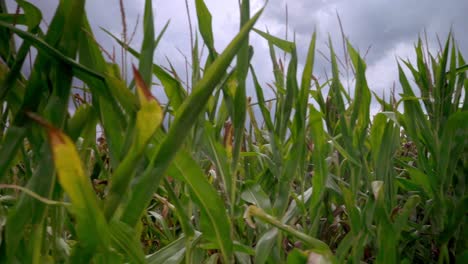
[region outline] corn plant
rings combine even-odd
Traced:
[[[133,56],[139,63],[132,68],[131,80],[127,80],[127,64],[118,65],[108,58],[94,38],[82,0],[61,1],[48,27],[40,27],[42,11],[25,0],[16,0],[20,12],[7,10],[5,2],[0,0],[0,129],[0,263],[403,263],[462,263],[468,256],[466,221],[467,203],[466,187],[468,134],[466,63],[450,35],[444,48],[434,55],[419,40],[415,46],[416,62],[401,60],[398,66],[402,93],[388,102],[374,93],[382,111],[371,117],[372,91],[366,80],[366,63],[358,51],[345,38],[345,57],[353,74],[353,87],[346,87],[341,80],[343,69],[338,62],[333,43],[329,41],[330,78],[320,83],[314,68],[317,34],[312,32],[302,72],[299,68],[300,55],[295,42],[280,38],[254,27],[263,10],[251,14],[249,0],[239,1],[240,20],[238,33],[223,51],[216,51],[210,11],[202,0],[195,0],[198,31],[191,36],[191,83],[184,83],[175,69],[153,61],[154,53],[170,24],[166,23],[158,33],[155,29],[152,0],[145,0],[142,46],[138,49],[104,29],[127,56]],[[264,89],[251,62],[256,47],[249,46],[249,34],[258,34],[268,43],[273,73],[271,85],[276,98],[265,99]],[[151,93],[154,78],[160,82],[168,99],[165,105]],[[21,71],[33,49],[38,50],[28,75]],[[256,98],[247,97],[248,88],[255,92]],[[202,58],[202,45],[209,53]]]

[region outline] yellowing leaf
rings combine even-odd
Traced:
[[[99,208],[97,198],[90,180],[85,173],[78,153],[75,145],[69,137],[61,131],[53,126],[36,114],[28,112],[27,115],[41,125],[46,128],[59,183],[71,201],[71,210],[77,220],[77,233],[80,238],[83,248],[93,251],[98,247],[108,247],[110,239],[106,221],[103,214]]]
[[[143,155],[146,146],[158,127],[161,125],[163,118],[163,111],[157,100],[152,95],[137,69],[133,65],[133,70],[137,89],[137,93],[140,103],[140,108],[137,113],[135,127],[135,135],[134,140],[129,150],[124,158],[116,169],[111,178],[110,188],[108,193],[106,206],[105,207],[105,215],[108,220],[112,218],[115,212],[122,200],[123,194],[127,191],[134,174],[135,165]]]
[[[91,183],[86,176],[82,166],[81,161],[73,143],[68,137],[59,130],[49,126],[48,133],[53,154],[53,157],[58,176],[59,183],[71,199],[73,206],[84,209],[86,208],[86,201],[85,196],[89,195],[94,196],[94,195]]]
[[[144,82],[140,74],[134,66],[133,69],[137,89],[137,93],[140,103],[140,109],[137,114],[136,127],[137,125],[137,133],[135,145],[138,149],[144,146],[162,122],[163,118],[163,111],[160,105],[156,99],[152,95],[146,84]]]

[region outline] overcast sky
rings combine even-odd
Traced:
[[[419,35],[427,31],[430,49],[434,52],[438,49],[436,33],[444,42],[450,28],[454,32],[458,46],[464,55],[468,57],[468,39],[466,17],[468,13],[468,0],[441,1],[437,0],[329,0],[270,0],[261,19],[257,22],[256,27],[263,30],[268,28],[269,32],[283,38],[286,31],[286,4],[288,8],[288,22],[289,39],[295,34],[300,58],[304,58],[311,35],[316,28],[318,35],[318,49],[328,55],[326,44],[329,34],[334,42],[335,49],[341,54],[342,48],[341,35],[336,13],[340,15],[345,34],[356,48],[363,54],[370,47],[366,60],[368,66],[367,75],[370,88],[381,95],[384,90],[388,92],[394,81],[398,80],[396,60],[396,56],[403,58],[413,58],[413,46]],[[185,71],[184,60],[178,49],[187,55],[190,54],[189,30],[185,8],[185,0],[154,0],[155,26],[158,33],[168,19],[172,21],[156,52],[155,63],[166,65],[166,55],[179,71]],[[88,0],[86,8],[97,39],[105,48],[111,51],[114,45],[118,51],[118,45],[98,28],[103,27],[120,36],[122,29],[118,0]],[[213,16],[213,25],[216,50],[221,51],[235,35],[239,26],[238,0],[204,0]],[[273,79],[267,44],[263,39],[252,33],[251,42],[255,50],[253,62],[263,84]],[[141,31],[144,0],[124,0],[129,36],[133,30],[139,14],[140,16],[138,30],[132,44],[136,49],[140,48],[142,38]],[[44,13],[45,20],[49,22],[59,0],[32,0]],[[318,55],[313,73],[323,81],[330,65]],[[264,0],[251,0],[252,14],[264,4]],[[195,27],[196,19],[193,0],[188,3]],[[10,7],[16,6],[13,0],[6,0]]]

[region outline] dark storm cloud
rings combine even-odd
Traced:
[[[279,36],[284,36],[285,28],[285,7],[287,3],[289,13],[288,22],[290,32],[296,32],[296,38],[299,56],[304,58],[311,34],[316,28],[318,35],[317,48],[328,56],[329,50],[326,44],[330,35],[338,55],[342,59],[342,45],[340,28],[337,17],[337,12],[341,19],[345,34],[353,46],[363,54],[371,47],[365,59],[368,65],[367,76],[370,88],[378,94],[389,94],[389,90],[395,83],[398,90],[397,58],[408,59],[414,59],[414,53],[413,48],[420,34],[424,39],[424,31],[427,32],[429,47],[431,52],[434,56],[439,50],[437,34],[444,43],[449,32],[452,28],[459,50],[468,57],[468,34],[466,34],[466,14],[468,10],[468,1],[464,0],[443,1],[431,0],[422,1],[406,0],[385,1],[373,0],[333,0],[329,1],[321,0],[270,0],[265,12],[262,22],[269,27],[269,31]],[[329,62],[320,57],[316,61],[315,73],[322,76],[330,70]]]
[[[452,26],[460,47],[465,54],[468,50],[468,35],[464,34],[466,30],[466,12],[468,12],[468,1],[464,0],[442,1],[435,0],[421,1],[402,0],[390,1],[362,0],[351,1],[345,0],[323,1],[316,0],[308,1],[286,1],[271,0],[265,15],[270,20],[280,24],[284,23],[284,7],[287,2],[290,14],[289,19],[290,28],[294,30],[300,35],[309,35],[316,26],[322,35],[331,34],[332,38],[338,39],[340,35],[336,12],[340,15],[345,32],[353,44],[364,51],[371,44],[372,51],[368,58],[370,63],[380,58],[386,51],[392,49],[400,42],[415,42],[419,34],[426,29],[431,40],[435,40],[435,34],[438,33],[443,40]]]
[[[340,15],[346,36],[355,47],[363,53],[371,46],[370,52],[365,56],[368,66],[367,77],[372,89],[378,92],[389,88],[398,77],[396,73],[396,56],[405,58],[414,56],[413,47],[419,34],[427,30],[431,51],[436,52],[438,48],[436,33],[444,41],[451,27],[454,31],[458,45],[464,55],[468,57],[468,34],[465,34],[465,15],[468,10],[468,1],[464,0],[441,1],[433,0],[418,1],[414,0],[397,0],[393,1],[371,0],[270,0],[256,27],[263,30],[267,28],[274,36],[285,37],[285,7],[287,2],[289,13],[289,40],[295,31],[300,63],[305,56],[311,34],[316,28],[318,33],[317,48],[328,56],[327,39],[329,34],[338,54],[342,57],[341,35],[336,13]],[[168,65],[166,58],[170,60],[183,79],[185,79],[185,61],[179,50],[190,59],[190,48],[189,31],[184,0],[154,0],[153,4],[155,17],[155,28],[158,33],[169,18],[172,22],[156,50],[155,63]],[[97,40],[111,54],[115,46],[117,63],[120,63],[120,47],[98,27],[103,27],[120,37],[122,32],[122,25],[118,0],[87,0],[86,10]],[[220,52],[234,36],[238,30],[238,0],[205,0],[213,16],[213,28],[216,48]],[[262,84],[266,87],[265,83],[270,82],[273,78],[267,42],[255,34],[251,34],[251,44],[255,47],[254,65]],[[140,14],[140,20],[136,34],[131,46],[136,49],[140,49],[142,38],[142,16],[144,8],[144,0],[124,1],[126,10],[127,32],[130,36]],[[33,0],[32,3],[38,6],[43,11],[45,20],[49,23],[59,0]],[[317,54],[314,73],[323,81],[325,72],[329,71],[329,63]],[[265,0],[251,0],[252,13],[264,4]],[[193,0],[189,0],[193,26],[196,27],[196,18]],[[13,0],[6,1],[12,9],[15,5]],[[135,59],[129,57],[129,62],[138,63]]]

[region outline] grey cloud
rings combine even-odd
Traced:
[[[272,34],[284,38],[285,20],[285,5],[288,4],[289,14],[289,39],[292,39],[292,32],[296,32],[296,37],[300,58],[304,59],[310,36],[316,27],[319,35],[318,49],[328,55],[329,51],[326,45],[328,34],[332,38],[337,54],[341,56],[341,38],[336,13],[340,14],[346,35],[354,46],[364,53],[368,47],[373,45],[366,59],[369,67],[368,78],[375,83],[374,89],[381,90],[390,86],[392,79],[396,80],[395,72],[396,66],[394,59],[396,55],[406,58],[409,49],[423,30],[427,30],[431,46],[433,51],[437,49],[436,32],[443,41],[452,26],[459,46],[463,54],[468,55],[468,36],[465,32],[465,15],[468,10],[468,1],[464,0],[441,1],[433,0],[418,1],[414,0],[397,0],[393,1],[365,0],[270,0],[262,17],[255,27],[262,29],[268,28]],[[190,55],[190,44],[184,0],[154,0],[155,26],[158,32],[167,20],[171,18],[171,23],[156,52],[155,63],[166,64],[166,55],[180,73],[185,73],[185,60],[178,50],[182,50],[186,56]],[[114,46],[119,53],[119,46],[98,28],[102,26],[120,37],[122,30],[118,0],[88,0],[87,5],[87,12],[98,42],[111,52]],[[216,48],[221,51],[238,30],[238,21],[237,0],[206,0],[207,5],[213,15],[213,24]],[[262,84],[273,79],[268,49],[266,41],[255,34],[251,34],[251,43],[255,49],[254,64]],[[144,0],[125,1],[128,29],[128,35],[133,30],[138,14],[140,14],[140,22],[132,46],[139,50],[143,38],[141,30]],[[32,2],[40,7],[49,22],[59,1],[33,0]],[[318,55],[314,72],[320,76],[329,68],[329,63]],[[196,22],[194,1],[189,1],[194,27]],[[252,6],[257,8],[264,4],[264,0],[252,0]],[[390,76],[382,78],[386,68]],[[8,6],[14,6],[14,1],[10,0]],[[119,55],[116,62],[120,62]]]
[[[300,35],[309,35],[316,25],[322,35],[331,34],[334,39],[338,39],[340,35],[338,22],[335,13],[339,13],[346,34],[352,43],[356,45],[361,51],[365,51],[369,45],[372,45],[372,51],[369,55],[368,59],[370,63],[381,58],[385,51],[391,49],[401,42],[415,42],[419,34],[426,29],[431,40],[435,40],[435,34],[438,33],[443,40],[452,26],[461,49],[465,54],[468,50],[468,36],[464,34],[466,22],[466,13],[468,9],[468,1],[463,0],[445,1],[430,0],[426,1],[414,1],[402,0],[390,1],[360,0],[350,1],[344,0],[322,1],[317,0],[309,1],[305,0],[301,1],[295,1],[287,1],[290,14],[289,19],[290,27]],[[265,14],[269,20],[280,24],[284,24],[284,9],[285,1],[272,0]]]
[[[271,0],[265,12],[262,22],[269,27],[270,32],[278,36],[284,36],[285,26],[285,6],[288,6],[289,16],[288,30],[296,33],[299,57],[305,57],[309,39],[312,32],[317,28],[318,38],[317,48],[328,56],[329,50],[327,46],[328,36],[330,36],[339,58],[343,56],[342,52],[341,33],[336,13],[340,15],[345,34],[355,48],[364,54],[370,45],[372,47],[366,57],[366,61],[368,65],[367,77],[371,89],[379,94],[393,86],[394,81],[398,84],[396,58],[410,59],[414,58],[413,46],[419,35],[423,36],[425,29],[427,33],[430,50],[434,55],[439,49],[437,34],[443,43],[451,29],[454,33],[458,47],[464,55],[468,57],[468,35],[464,34],[466,30],[466,13],[468,9],[468,1],[462,0],[445,1],[429,0],[424,1],[406,0],[387,1],[371,0],[333,0],[329,1],[321,0]],[[328,62],[319,56],[316,62],[315,73],[322,77],[328,71],[330,67]]]

